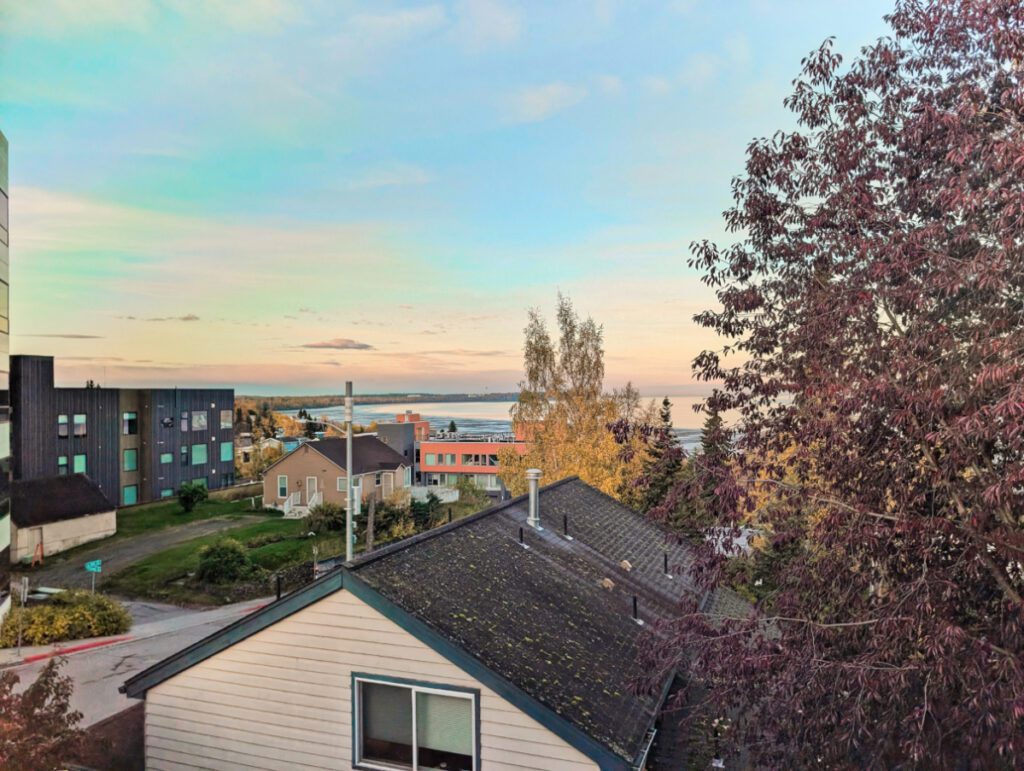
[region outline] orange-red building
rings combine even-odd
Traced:
[[[489,492],[498,492],[501,488],[497,476],[499,468],[498,454],[501,449],[513,446],[520,453],[526,453],[525,443],[510,439],[506,441],[495,440],[485,437],[466,437],[458,439],[429,439],[418,443],[419,467],[421,483],[428,486],[455,486],[461,476],[469,476],[478,487]]]

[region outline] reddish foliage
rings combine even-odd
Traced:
[[[1024,757],[1024,531],[1024,4],[1017,0],[906,0],[888,18],[894,34],[870,47],[844,73],[829,41],[807,59],[788,103],[801,128],[750,144],[745,175],[733,181],[735,205],[725,214],[736,245],[695,244],[693,258],[722,305],[696,319],[729,339],[742,364],[706,351],[694,363],[702,378],[723,382],[708,406],[741,413],[737,465],[701,468],[694,490],[714,479],[718,521],[735,526],[746,517],[744,489],[758,474],[782,482],[782,470],[773,465],[788,447],[798,447],[789,470],[808,483],[779,485],[780,504],[769,513],[777,542],[800,538],[805,547],[774,577],[778,588],[751,620],[709,623],[695,613],[648,653],[652,660],[671,667],[682,650],[708,689],[700,713],[738,717],[728,738],[769,766],[1011,767]],[[721,581],[723,558],[707,550],[694,569],[706,586]]]

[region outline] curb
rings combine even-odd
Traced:
[[[32,663],[58,656],[67,655],[83,651],[102,647],[134,639],[132,635],[126,635],[112,638],[107,640],[97,641],[55,649],[56,650],[26,656],[19,662],[12,663],[10,666],[18,666]]]

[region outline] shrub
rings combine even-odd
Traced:
[[[345,509],[337,504],[329,502],[323,502],[311,508],[305,520],[309,530],[318,534],[327,531],[339,531],[344,528],[345,520]]]
[[[209,494],[206,486],[198,482],[186,482],[181,485],[176,493],[180,504],[185,513],[189,513],[193,511],[196,505],[208,499]]]
[[[16,607],[11,609],[0,628],[0,647],[9,647],[17,644],[19,618],[22,625],[22,641],[28,645],[40,645],[69,640],[121,634],[131,628],[131,617],[127,610],[119,603],[109,597],[80,590],[70,590],[54,596],[48,603],[24,608]]]
[[[245,547],[250,550],[255,549],[285,540],[286,536],[281,533],[266,533],[250,539],[245,542]]]
[[[258,567],[252,564],[245,547],[237,540],[226,538],[201,548],[199,552],[199,561],[196,577],[200,582],[218,584],[227,583],[257,577],[260,571]]]

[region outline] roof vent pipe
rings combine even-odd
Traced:
[[[542,473],[540,469],[533,468],[526,471],[526,476],[529,488],[529,503],[527,524],[537,530],[542,530],[539,517],[539,481]]]

